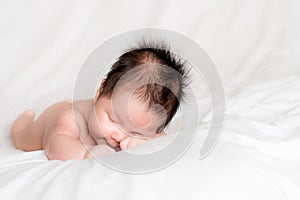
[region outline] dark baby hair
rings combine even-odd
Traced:
[[[183,90],[186,84],[188,73],[185,66],[185,62],[181,61],[177,56],[171,52],[165,43],[161,42],[146,42],[144,41],[135,47],[130,49],[119,57],[113,65],[100,86],[100,94],[97,100],[102,96],[106,96],[111,97],[117,83],[121,85],[135,85],[134,81],[144,80],[145,84],[137,88],[134,93],[137,97],[148,104],[148,109],[153,108],[152,106],[158,104],[158,110],[154,108],[154,112],[158,114],[166,113],[166,119],[157,130],[157,133],[161,132],[171,120],[177,111],[184,94]]]

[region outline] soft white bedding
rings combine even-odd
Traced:
[[[0,2],[0,61],[1,67],[0,92],[0,200],[17,199],[202,199],[235,199],[276,200],[289,199],[298,200],[300,196],[300,53],[300,3],[296,1],[262,0],[237,1],[233,0],[187,1],[80,1],[1,1]],[[10,125],[19,113],[28,108],[34,108],[38,114],[48,106],[56,101],[72,97],[74,82],[81,66],[91,51],[104,41],[117,34],[130,30],[145,27],[153,27],[173,30],[184,34],[203,46],[214,61],[223,80],[227,99],[226,120],[222,136],[213,152],[203,160],[198,159],[205,132],[209,126],[210,113],[206,114],[200,124],[198,136],[186,154],[171,166],[155,173],[142,175],[125,174],[108,169],[92,159],[81,161],[48,161],[43,151],[27,152],[15,150],[9,135]],[[199,101],[207,103],[207,98]],[[151,145],[160,144],[159,140]]]

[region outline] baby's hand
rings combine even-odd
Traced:
[[[130,136],[124,139],[120,142],[120,148],[123,150],[129,148],[135,147],[148,141],[146,140],[148,139],[146,139],[131,137]]]
[[[162,133],[158,133],[153,136],[148,138],[144,138],[130,137],[130,136],[124,139],[120,142],[120,148],[123,150],[128,148],[132,148],[144,143],[145,143],[150,140],[153,139],[166,135],[165,134],[164,132],[160,132]]]
[[[101,157],[115,152],[115,150],[107,145],[98,145],[94,146],[89,146],[88,149],[89,147],[89,152],[86,152],[86,154],[84,158],[84,159],[89,158],[93,157],[91,156],[93,155],[97,157]]]

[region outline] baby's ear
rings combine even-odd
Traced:
[[[97,91],[93,101],[95,104],[100,95],[102,91],[103,86],[102,88],[104,81],[107,79],[103,79],[100,86]]]

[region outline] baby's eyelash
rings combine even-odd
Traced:
[[[117,122],[113,119],[112,118],[108,113],[107,115],[110,121],[111,121],[115,123]]]
[[[144,136],[138,133],[129,133],[130,136],[136,138],[141,139],[145,139],[150,138],[148,136]]]
[[[134,137],[143,137],[142,134],[134,132],[130,132],[132,133],[128,133]]]

